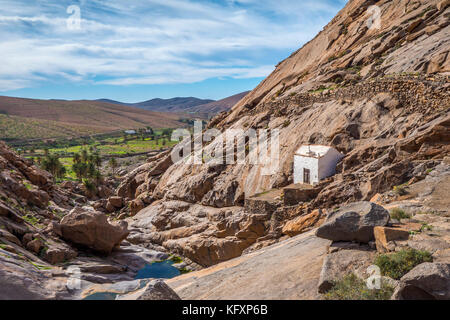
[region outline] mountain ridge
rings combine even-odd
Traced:
[[[146,110],[164,112],[183,112],[205,114],[213,115],[221,112],[230,110],[233,106],[249,93],[251,91],[245,91],[220,100],[204,99],[193,97],[176,97],[168,99],[156,98],[141,102],[133,103],[126,103],[114,100],[106,99],[99,99],[95,101],[140,108]]]

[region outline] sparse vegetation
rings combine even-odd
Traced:
[[[432,254],[426,251],[421,251],[413,249],[406,249],[395,253],[379,255],[376,259],[374,263],[376,265],[380,268],[383,276],[387,276],[394,279],[398,280],[415,267],[420,264],[427,262],[433,262]]]
[[[288,127],[291,123],[291,121],[290,120],[286,120],[286,122],[285,120],[282,127],[284,128]]]
[[[186,274],[191,272],[192,271],[185,268],[182,268],[180,269],[179,270],[181,274]]]
[[[39,224],[39,220],[36,217],[29,214],[26,215],[22,217],[25,221],[34,226],[37,226]]]
[[[426,223],[423,223],[421,228],[420,231],[421,232],[428,231],[432,231],[433,229],[434,228],[430,225]]]
[[[176,256],[173,256],[168,259],[173,262],[175,264],[182,263],[183,261],[180,257]]]
[[[332,90],[335,88],[333,87],[326,87],[322,85],[317,89],[315,90],[310,90],[309,93],[319,93],[323,92],[327,90]]]
[[[364,281],[353,274],[350,274],[335,282],[334,286],[329,292],[325,294],[325,299],[330,300],[389,300],[393,294],[394,288],[386,284],[382,283],[381,289],[377,290],[373,290],[369,289]]]
[[[108,163],[108,164],[112,171],[113,175],[115,175],[115,172],[118,165],[117,161],[115,157],[111,157]]]
[[[0,136],[3,140],[28,139],[35,139],[36,137],[49,138],[55,138],[64,135],[70,136],[87,135],[97,133],[95,129],[91,127],[73,124],[74,125],[68,126],[65,124],[47,120],[33,119],[15,116],[0,114]]]
[[[29,182],[25,181],[23,182],[24,186],[28,189],[26,190],[32,190],[33,188],[33,187]]]
[[[395,208],[391,210],[390,213],[391,218],[399,221],[402,219],[409,219],[410,217],[410,215],[408,214],[403,210],[399,208]]]
[[[46,266],[40,265],[32,261],[29,261],[29,263],[33,265],[33,266],[39,270],[50,270],[53,268]]]
[[[393,189],[394,193],[395,193],[400,196],[403,196],[408,194],[407,187],[406,185],[398,185],[400,186],[395,186]]]

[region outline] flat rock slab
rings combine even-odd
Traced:
[[[228,261],[200,271],[187,274],[165,281],[183,300],[229,300],[297,300],[320,299],[317,289],[320,274],[330,241],[318,238],[311,231],[250,254]]]
[[[318,289],[320,293],[326,293],[334,286],[334,282],[348,274],[353,273],[361,278],[365,278],[367,269],[373,262],[375,256],[374,252],[367,250],[342,250],[329,254],[325,259],[320,276]]]

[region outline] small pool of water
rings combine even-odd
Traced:
[[[177,268],[173,267],[174,262],[169,260],[166,261],[158,262],[151,263],[153,264],[146,265],[143,269],[139,270],[135,278],[136,280],[139,279],[157,278],[168,279],[173,278],[180,275],[181,273]]]
[[[95,293],[90,295],[84,298],[83,300],[115,300],[118,294],[117,293],[107,292],[97,292]]]

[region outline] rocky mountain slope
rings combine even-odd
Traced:
[[[129,219],[132,230],[130,237],[133,242],[143,244],[157,243],[168,250],[175,251],[204,266],[209,266],[275,242],[283,236],[282,229],[287,220],[318,210],[331,210],[337,206],[354,201],[369,200],[378,193],[384,193],[415,178],[418,166],[431,169],[449,154],[450,97],[449,92],[449,46],[450,34],[448,1],[371,1],[353,0],[345,7],[318,36],[277,66],[276,70],[253,91],[237,104],[230,113],[220,115],[212,120],[207,127],[218,129],[280,129],[280,170],[274,175],[265,175],[260,165],[245,164],[225,165],[172,163],[169,155],[152,160],[129,175],[118,189],[118,195],[130,201],[131,215],[137,215]],[[337,174],[316,187],[317,197],[294,207],[284,207],[279,199],[272,202],[254,200],[256,194],[284,187],[292,183],[293,155],[302,144],[318,144],[334,146],[346,156],[337,167]],[[373,4],[380,8],[380,28],[369,28],[367,10]],[[213,149],[218,144],[217,139],[206,147]]]
[[[281,299],[306,300],[324,298],[321,294],[329,290],[333,281],[351,272],[355,272],[365,279],[369,276],[366,269],[374,262],[377,252],[366,243],[347,242],[341,241],[335,242],[315,236],[322,233],[316,230],[303,233],[302,229],[308,223],[304,216],[291,221],[284,230],[293,237],[278,243],[205,269],[166,281],[182,299],[194,300],[215,299],[224,300]],[[412,234],[408,240],[395,240],[388,243],[393,251],[402,247],[429,251],[433,257],[433,264],[422,264],[408,274],[400,281],[382,278],[405,292],[400,282],[413,282],[414,287],[423,289],[434,294],[438,297],[446,294],[448,299],[450,295],[450,234],[450,221],[449,202],[446,198],[450,185],[450,158],[446,163],[440,164],[421,181],[408,185],[408,196],[400,196],[391,191],[379,195],[373,200],[388,209],[399,208],[411,214],[411,218],[402,220],[402,225],[408,239],[408,232]],[[446,278],[433,270],[442,266],[448,269]],[[419,299],[427,298],[418,291],[410,298]],[[348,229],[354,228],[353,223],[345,223]],[[335,230],[329,229],[334,232],[333,236],[339,235]],[[368,236],[368,232],[358,234]],[[371,246],[380,246],[371,242]]]

